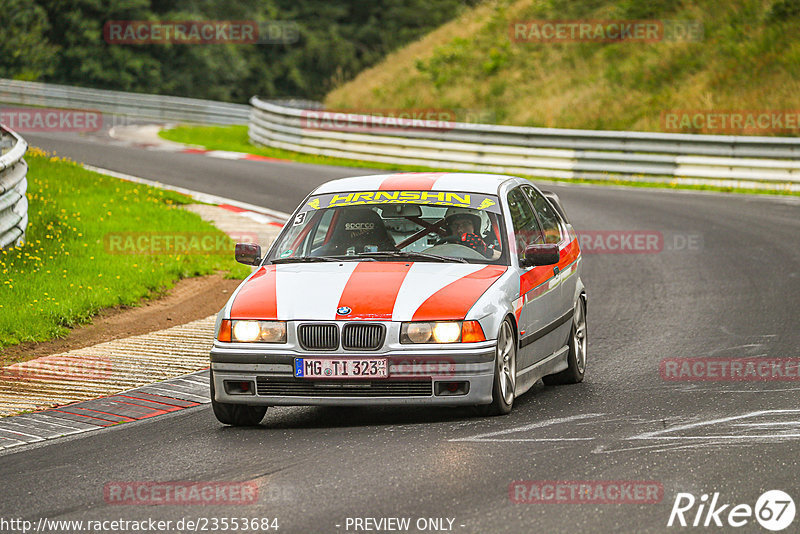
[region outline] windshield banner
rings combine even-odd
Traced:
[[[482,194],[461,192],[437,191],[364,191],[360,192],[346,192],[318,195],[311,198],[302,208],[300,212],[344,206],[392,204],[423,204],[439,206],[453,206],[500,213],[496,197]]]

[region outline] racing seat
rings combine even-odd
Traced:
[[[313,252],[313,256],[334,255],[346,255],[348,249],[353,248],[356,254],[363,252],[376,251],[396,251],[395,243],[389,234],[382,219],[379,214],[369,208],[352,208],[343,210],[337,220],[329,242]]]

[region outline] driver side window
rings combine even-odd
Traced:
[[[555,211],[548,203],[544,197],[536,192],[532,187],[524,186],[522,188],[537,212],[544,228],[545,243],[557,244],[566,236],[562,234],[559,218]]]
[[[508,204],[512,221],[518,257],[522,261],[526,247],[531,244],[543,243],[542,232],[532,208],[520,188],[516,188],[508,193]]]

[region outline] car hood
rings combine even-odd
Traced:
[[[339,262],[267,265],[259,268],[238,289],[230,304],[230,319],[321,320],[366,320],[397,321],[424,320],[461,320],[482,294],[507,270],[506,266],[455,263],[399,262]]]

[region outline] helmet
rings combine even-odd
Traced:
[[[483,235],[483,231],[482,231],[484,224],[483,218],[485,215],[470,208],[454,207],[449,207],[445,213],[444,224],[445,227],[449,227],[453,221],[463,218],[469,219],[472,224],[476,234]]]

